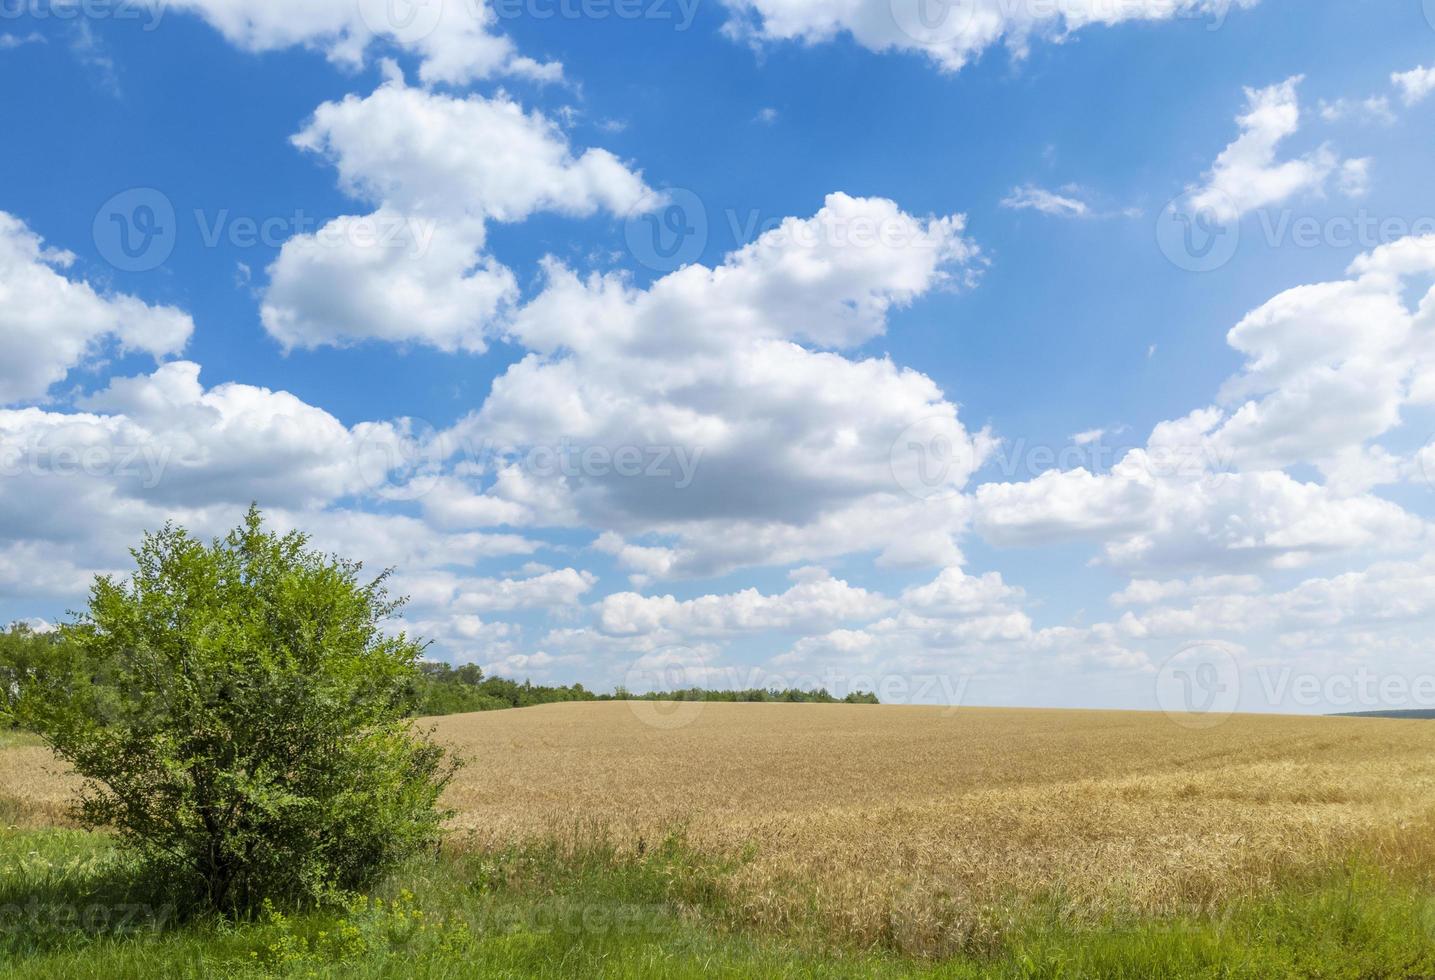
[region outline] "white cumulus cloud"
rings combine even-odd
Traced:
[[[602,148],[575,152],[560,129],[543,115],[525,110],[506,96],[461,98],[410,88],[396,77],[365,97],[354,96],[321,105],[293,143],[334,165],[345,193],[379,206],[371,215],[338,217],[317,231],[288,241],[271,267],[260,316],[268,332],[287,348],[350,344],[370,340],[423,344],[447,351],[481,351],[519,296],[514,274],[485,251],[488,222],[519,222],[540,210],[581,217],[603,210],[623,214],[650,193],[640,176]]]
[[[123,350],[141,351],[158,358],[183,351],[194,328],[189,315],[170,306],[153,306],[129,295],[99,291],[83,280],[66,274],[75,261],[72,253],[49,247],[19,218],[0,211],[0,334],[6,339],[6,356],[0,360],[0,405],[44,398],[51,386],[63,380],[70,371],[101,353],[107,343]]]

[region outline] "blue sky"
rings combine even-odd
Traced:
[[[232,525],[249,499],[322,544],[400,571],[410,629],[434,640],[434,654],[514,676],[590,683],[805,681],[923,691],[917,701],[1167,707],[1196,662],[1229,674],[1217,693],[1249,711],[1384,707],[1331,695],[1330,678],[1420,679],[1435,602],[1435,564],[1429,560],[1435,348],[1419,306],[1435,270],[1435,190],[1428,179],[1435,94],[1435,28],[1421,3],[1164,0],[976,0],[935,7],[937,34],[911,37],[915,0],[634,3],[641,16],[595,16],[605,5],[430,0],[400,29],[380,1],[326,0],[305,8],[214,0],[51,4],[0,0],[0,213],[0,320],[10,365],[0,369],[0,617],[60,621],[96,572],[121,571],[137,534],[171,517],[206,534]],[[1183,253],[1182,220],[1217,238],[1215,260]],[[910,447],[954,453],[933,484],[914,468]],[[1291,671],[1319,678],[1319,698],[1269,693]],[[553,448],[590,458],[568,473],[542,464]],[[654,227],[684,268],[652,250]],[[613,473],[625,448],[644,472]]]

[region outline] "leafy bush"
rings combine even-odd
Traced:
[[[193,887],[200,902],[225,911],[251,911],[268,899],[283,903],[315,902],[336,889],[361,888],[437,840],[443,815],[436,802],[453,769],[439,746],[405,720],[422,647],[404,636],[387,636],[380,627],[400,606],[385,590],[385,575],[361,584],[360,565],[310,550],[305,535],[269,533],[252,507],[241,526],[208,546],[173,525],[145,537],[129,579],[98,578],[86,613],[61,631],[75,650],[73,668],[20,677],[17,716],[88,780],[77,809],[86,824],[116,827],[123,843],[168,876]],[[101,675],[112,684],[113,698],[73,678]]]

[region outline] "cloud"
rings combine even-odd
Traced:
[[[671,595],[646,597],[635,593],[615,593],[603,598],[599,616],[601,630],[621,637],[672,630],[684,638],[759,631],[820,629],[837,622],[869,620],[891,608],[893,603],[884,597],[852,586],[819,569],[803,574],[789,590],[777,595],[763,595],[754,588],[727,595],[708,595],[681,602]]]
[[[1188,197],[1192,210],[1212,212],[1221,221],[1231,221],[1259,208],[1279,204],[1303,194],[1323,194],[1332,175],[1341,174],[1348,183],[1365,172],[1365,161],[1342,161],[1329,146],[1324,145],[1300,157],[1277,161],[1279,145],[1300,130],[1300,110],[1297,89],[1303,76],[1294,76],[1279,84],[1260,89],[1246,88],[1247,110],[1236,119],[1241,132],[1237,139],[1222,151],[1200,185],[1190,190]]]
[[[1388,125],[1394,123],[1395,116],[1387,96],[1372,96],[1362,100],[1357,100],[1342,98],[1333,102],[1321,101],[1319,108],[1321,118],[1327,122],[1337,122],[1350,119]]]
[[[399,626],[410,636],[432,644],[426,655],[431,659],[440,659],[452,663],[481,663],[486,674],[495,673],[489,667],[496,662],[510,662],[518,671],[530,663],[547,665],[543,654],[525,655],[519,652],[523,632],[516,625],[505,622],[491,622],[471,614],[459,614],[443,610],[434,610],[431,615],[426,611],[414,609],[407,612]],[[513,673],[515,670],[500,670],[499,673]]]
[[[622,214],[649,192],[640,177],[605,149],[591,149],[576,155],[560,129],[538,112],[527,112],[509,97],[447,96],[405,86],[402,79],[393,79],[363,98],[355,95],[319,106],[304,128],[292,138],[295,145],[333,164],[345,192],[359,199],[382,202],[404,212],[439,218],[460,216],[515,222],[541,210],[584,217],[604,208]]]
[[[80,401],[84,412],[47,412],[36,409],[0,410],[0,439],[6,450],[12,491],[23,486],[45,498],[57,492],[87,496],[84,487],[160,506],[244,505],[255,499],[277,506],[302,507],[327,502],[380,485],[388,476],[383,461],[402,446],[403,434],[395,425],[365,423],[349,429],[323,410],[307,405],[289,393],[229,382],[206,390],[199,381],[200,365],[185,360],[164,364],[150,375],[112,379],[107,388]],[[370,448],[378,450],[376,466],[365,456]]]
[[[1199,444],[1183,450],[1159,445],[1132,451],[1107,474],[1093,474],[1084,469],[1050,471],[1027,483],[983,484],[977,491],[976,529],[996,544],[1026,546],[1083,538],[1102,543],[1104,562],[1127,569],[1181,568],[1213,570],[1298,567],[1323,557],[1362,552],[1400,551],[1420,547],[1428,531],[1424,522],[1395,504],[1371,495],[1342,493],[1321,484],[1300,481],[1281,471],[1226,472],[1207,470],[1197,473],[1169,466],[1169,459],[1205,451]]]
[[[4,595],[48,596],[71,602],[83,595],[90,576],[131,566],[127,551],[143,533],[173,520],[201,535],[221,533],[234,525],[250,502],[258,502],[279,529],[301,528],[313,534],[318,546],[363,560],[373,569],[398,566],[410,573],[466,567],[483,560],[533,553],[537,546],[519,535],[437,529],[414,517],[366,512],[358,508],[383,500],[410,471],[400,463],[423,452],[405,420],[344,425],[328,413],[287,393],[233,382],[204,388],[197,363],[175,360],[146,375],[118,378],[71,410],[0,409],[0,535],[6,560],[24,570],[23,581],[0,583]]]
[[[1030,545],[1078,537],[1101,543],[1104,561],[1119,567],[1222,569],[1298,567],[1326,556],[1403,551],[1421,547],[1429,531],[1424,521],[1369,491],[1418,472],[1417,460],[1391,452],[1374,442],[1401,427],[1404,409],[1435,403],[1435,291],[1435,238],[1406,238],[1362,255],[1349,266],[1348,278],[1287,289],[1242,318],[1228,334],[1229,345],[1245,357],[1244,366],[1221,387],[1217,404],[1156,426],[1144,447],[1131,451],[1105,474],[1081,469],[1050,471],[1025,482],[984,484],[977,489],[974,523],[978,532],[1000,545]],[[1295,467],[1310,467],[1322,481],[1290,475]]]
[[[420,76],[425,83],[463,84],[501,74],[552,82],[562,76],[560,64],[541,63],[519,55],[511,41],[495,33],[496,13],[482,0],[455,0],[394,4],[384,0],[308,0],[300,6],[283,0],[170,0],[165,9],[199,15],[233,44],[247,51],[264,52],[299,46],[316,50],[338,64],[356,68],[363,65],[374,47],[388,44],[415,54],[421,59]]]
[[[41,34],[33,31],[25,35],[10,33],[0,34],[0,50],[12,50],[19,47],[31,44],[46,44],[46,38]]]
[[[906,608],[926,616],[940,618],[963,618],[997,610],[1005,613],[1010,604],[1022,600],[1025,596],[1021,590],[1008,585],[998,573],[988,573],[982,576],[969,575],[959,568],[946,568],[930,584],[905,590],[901,598]]]
[[[41,238],[16,217],[0,211],[0,331],[6,338],[6,357],[0,361],[0,405],[42,399],[53,385],[63,380],[71,370],[102,354],[108,344],[122,351],[141,351],[157,358],[182,352],[194,328],[190,316],[173,307],[149,305],[130,295],[100,292],[85,281],[66,275],[76,259],[71,253],[45,246]]]
[[[109,54],[107,46],[96,32],[90,20],[81,18],[71,22],[68,48],[73,57],[83,66],[91,71],[101,87],[110,95],[119,95],[120,85],[113,57]]]
[[[70,555],[59,555],[50,543],[35,541],[7,541],[0,545],[0,594],[8,599],[35,600],[85,595],[96,574],[119,571],[118,567],[106,568],[76,562],[78,549],[73,549]]]
[[[1384,562],[1330,576],[1305,579],[1289,589],[1266,591],[1239,579],[1221,588],[1150,590],[1151,583],[1133,583],[1133,587],[1151,592],[1155,603],[1132,618],[1135,625],[1151,642],[1202,640],[1227,635],[1259,643],[1264,664],[1296,663],[1307,670],[1348,671],[1378,655],[1388,676],[1428,670],[1427,636],[1435,610],[1435,563],[1427,556],[1412,561]],[[1269,708],[1281,704],[1270,690],[1260,692],[1271,698]]]
[[[328,346],[344,347],[367,341],[422,344],[449,352],[485,350],[493,324],[513,306],[519,292],[512,272],[482,251],[486,235],[482,221],[429,225],[423,238],[387,229],[422,229],[421,221],[386,208],[365,216],[343,216],[328,223],[316,235],[301,235],[287,242],[268,271],[270,282],[263,295],[261,318],[266,331],[287,350]],[[358,230],[366,227],[380,229],[373,235]]]
[[[895,603],[892,614],[858,628],[839,628],[804,637],[768,663],[774,673],[832,677],[834,685],[848,689],[884,686],[895,677],[906,679],[904,697],[950,703],[962,700],[966,680],[977,674],[1024,674],[1038,663],[1045,669],[1098,666],[1107,669],[1149,671],[1149,658],[1133,644],[1141,638],[1140,625],[1129,615],[1114,623],[1038,629],[1022,607],[1026,595],[993,572],[976,577],[954,566],[942,570],[932,582],[906,590]],[[911,688],[926,688],[925,695]]]
[[[1067,0],[1061,3],[1012,3],[1007,0],[956,0],[932,9],[914,0],[725,0],[733,16],[724,29],[730,36],[759,42],[798,41],[809,44],[826,42],[846,33],[864,47],[875,52],[898,51],[921,54],[934,61],[942,71],[956,72],[994,45],[1003,44],[1017,57],[1024,56],[1034,38],[1060,41],[1085,28],[1135,22],[1207,17],[1219,21],[1233,8],[1252,7],[1257,0],[1138,0],[1114,3],[1109,0]]]
[[[1286,663],[1314,673],[1344,674],[1378,656],[1385,676],[1411,676],[1428,671],[1427,633],[1435,613],[1435,560],[1423,557],[1413,561],[1383,562],[1328,577],[1309,578],[1289,588],[1271,590],[1256,576],[1226,576],[1165,581],[1138,580],[1112,598],[1115,604],[1142,607],[1105,622],[1036,627],[1020,608],[1022,595],[993,572],[977,578],[955,568],[944,569],[933,583],[906,590],[892,615],[861,626],[834,629],[801,638],[766,664],[773,679],[810,678],[840,690],[879,688],[906,700],[958,704],[988,697],[991,690],[1014,691],[1030,699],[1041,686],[1034,677],[1079,684],[1082,671],[1098,670],[1108,677],[1150,675],[1161,658],[1192,644],[1219,644],[1239,657],[1247,675],[1259,666],[1245,703],[1270,709],[1283,706],[1274,667]],[[937,616],[920,607],[919,596],[957,594],[962,600]],[[1245,647],[1228,644],[1222,637],[1238,639]]]
[[[461,576],[439,570],[423,573],[399,575],[395,586],[410,597],[416,607],[440,610],[449,614],[469,614],[530,609],[554,610],[566,606],[574,606],[596,585],[597,577],[588,571],[566,568],[541,573],[527,578],[500,578]]]
[[[950,536],[965,509],[959,500],[949,506],[950,527],[935,527],[918,549],[896,532],[923,503],[903,491],[893,472],[893,445],[905,429],[925,419],[963,455],[945,474],[948,488],[959,489],[977,466],[987,443],[965,430],[933,381],[882,358],[852,359],[822,347],[854,347],[884,332],[889,314],[930,290],[963,284],[980,264],[960,217],[912,218],[889,201],[832,194],[812,219],[788,219],[714,268],[690,265],[640,290],[621,275],[579,275],[550,262],[545,290],[512,318],[508,337],[532,351],[497,379],[485,404],[449,434],[455,445],[492,444],[501,459],[483,492],[527,503],[538,521],[575,522],[617,534],[603,543],[641,573],[705,574],[720,567],[812,560],[857,546],[888,550],[891,560],[910,561],[918,551],[945,561],[955,553]],[[566,472],[539,473],[511,458],[532,458],[531,448],[564,446],[634,454],[643,464],[629,474],[575,464]]]
[[[1435,351],[1430,340],[1430,282],[1435,273],[1435,238],[1406,238],[1358,257],[1350,266],[1348,279],[1302,286],[1285,291],[1244,317],[1229,333],[1228,343],[1247,357],[1242,371],[1223,386],[1221,399],[1233,407],[1223,425],[1212,435],[1220,453],[1240,465],[1274,467],[1310,462],[1330,474],[1349,454],[1400,425],[1402,405],[1428,403],[1435,395]],[[1422,297],[1412,309],[1405,296],[1414,288]]]
[[[541,210],[582,218],[601,210],[624,214],[650,192],[640,176],[603,149],[575,153],[558,127],[537,112],[527,112],[506,96],[457,98],[412,88],[395,78],[367,96],[322,104],[292,142],[334,165],[346,194],[379,205],[371,215],[339,217],[314,233],[289,240],[269,269],[270,283],[263,296],[261,315],[266,330],[287,349],[346,345],[372,340],[425,344],[446,351],[481,351],[519,296],[514,274],[485,252],[488,222],[518,222]]]
[[[1002,207],[1018,210],[1035,210],[1048,215],[1059,217],[1088,217],[1091,213],[1089,205],[1073,196],[1060,194],[1032,185],[1025,185],[1014,189],[1001,203]]]
[[[1263,582],[1259,577],[1250,575],[1202,577],[1185,580],[1160,581],[1135,579],[1125,588],[1111,597],[1112,604],[1118,606],[1150,605],[1173,599],[1219,595],[1257,593],[1263,588]]]
[[[1435,68],[1417,67],[1411,70],[1392,74],[1391,81],[1398,91],[1404,104],[1409,107],[1420,103],[1435,89]]]

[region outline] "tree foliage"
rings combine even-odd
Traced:
[[[439,745],[407,721],[423,646],[381,628],[402,604],[385,590],[385,575],[363,582],[360,565],[311,550],[304,534],[269,532],[253,507],[237,529],[208,545],[174,525],[149,535],[133,553],[137,568],[127,579],[97,578],[86,613],[64,628],[55,648],[71,647],[63,663],[13,677],[16,719],[37,732],[87,780],[77,808],[87,824],[114,827],[124,843],[166,873],[193,887],[200,901],[225,911],[245,911],[265,901],[312,902],[334,889],[362,888],[409,856],[435,844],[443,818],[437,801],[453,770]]]

